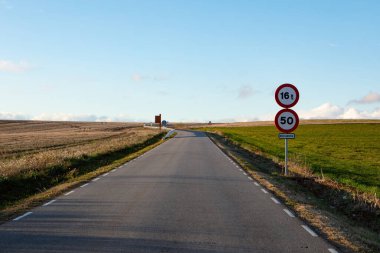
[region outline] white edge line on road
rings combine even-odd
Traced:
[[[75,191],[73,190],[71,191],[66,193],[63,195],[67,196],[73,193]]]
[[[17,217],[18,218],[13,219],[13,221],[17,221],[27,216],[32,214],[34,212],[28,212],[22,215]]]
[[[114,169],[109,172],[112,173],[116,171],[118,169]]]
[[[252,181],[254,180],[249,176],[248,175],[248,179]]]
[[[327,250],[332,253],[338,253],[338,251],[334,250],[336,249],[330,248]]]
[[[287,209],[283,209],[284,212],[289,216],[293,218],[296,216],[292,213],[292,212]]]
[[[266,194],[268,194],[268,192],[263,188],[260,190]]]
[[[55,202],[57,200],[52,200],[48,202],[44,204],[43,205],[43,206],[47,206]]]
[[[102,175],[104,177],[110,174],[108,173],[106,173]]]
[[[261,186],[256,182],[253,183],[257,186]]]
[[[100,179],[99,177],[94,179],[91,181],[95,182]]]
[[[80,188],[83,188],[87,186],[88,185],[90,184],[88,183],[81,185]]]
[[[272,201],[277,204],[281,204],[280,203],[276,198],[272,197],[271,196]]]
[[[247,176],[249,176],[244,172],[242,173]]]
[[[308,233],[314,237],[315,237],[319,236],[311,229],[307,226],[305,225],[301,225]]]
[[[239,169],[240,171],[244,171],[240,168]]]

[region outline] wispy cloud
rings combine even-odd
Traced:
[[[94,122],[145,122],[143,121],[145,120],[141,119],[136,120],[136,119],[128,115],[120,114],[122,115],[112,116],[100,116],[92,114],[72,114],[58,113],[52,114],[44,113],[30,118],[32,120],[54,121],[73,121]]]
[[[137,73],[136,73],[131,76],[131,79],[136,82],[149,81],[165,81],[169,79],[167,76],[157,76],[145,75]]]
[[[244,85],[240,87],[238,91],[238,98],[241,99],[245,99],[253,96],[255,92],[253,88],[251,86],[247,85]]]
[[[24,72],[30,69],[31,67],[31,65],[27,62],[26,61],[14,62],[6,60],[0,60],[0,71],[4,72],[8,72],[15,73]]]
[[[9,1],[5,0],[0,0],[0,7],[4,8],[8,10],[9,10],[13,9],[13,5],[11,5]]]
[[[331,42],[329,43],[328,44],[329,47],[333,47],[334,48],[340,46],[336,43]]]
[[[225,118],[220,119],[215,121],[215,122],[220,123],[226,123],[243,122],[251,122],[261,120],[257,117],[252,117],[246,116],[248,117],[240,116],[242,117]]]
[[[148,122],[148,119],[139,118],[135,118],[129,115],[123,114],[118,115],[114,116],[100,116],[92,114],[81,114],[59,113],[44,113],[37,115],[33,116],[26,114],[20,113],[4,112],[0,112],[0,120],[30,120],[53,121],[72,121],[95,122]]]
[[[380,102],[380,93],[374,92],[369,92],[367,95],[359,99],[350,101],[349,104],[368,104]]]
[[[157,93],[157,95],[162,96],[168,96],[170,93],[167,91],[163,90],[159,90]]]

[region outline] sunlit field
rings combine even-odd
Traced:
[[[376,193],[379,197],[380,191],[380,124],[332,124],[300,125],[296,132],[296,140],[289,140],[289,148],[290,160],[298,164],[309,167],[312,172],[319,175],[323,175],[344,184],[355,187],[360,190],[365,192]],[[284,158],[284,141],[277,138],[278,130],[273,126],[229,127],[220,127],[206,128],[203,130],[213,131],[217,131],[239,143],[244,147],[251,150],[258,150],[275,157]]]

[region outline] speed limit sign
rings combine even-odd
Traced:
[[[275,119],[275,124],[278,130],[284,134],[279,134],[279,138],[286,140],[285,141],[285,161],[284,174],[287,175],[288,171],[288,139],[294,139],[296,135],[291,133],[298,127],[299,123],[299,119],[297,113],[289,108],[293,107],[298,103],[299,97],[299,91],[294,85],[287,83],[281,85],[276,89],[275,96],[276,101],[281,107],[286,108],[281,110],[276,114]]]
[[[275,117],[275,124],[277,128],[280,132],[286,133],[290,133],[292,132],[298,127],[299,123],[299,118],[296,112],[290,109],[283,109],[279,111]]]
[[[299,97],[299,91],[294,85],[287,83],[280,85],[277,89],[275,93],[275,98],[277,103],[282,107],[286,108],[290,108],[294,106],[298,103]]]

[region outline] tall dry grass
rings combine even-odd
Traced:
[[[56,122],[4,121],[0,122],[0,177],[6,178],[18,175],[22,173],[37,172],[53,166],[60,166],[65,167],[69,164],[70,160],[83,158],[87,156],[94,156],[111,152],[139,143],[143,142],[157,134],[157,130],[151,129],[145,129],[135,124],[115,123],[86,123]]]

